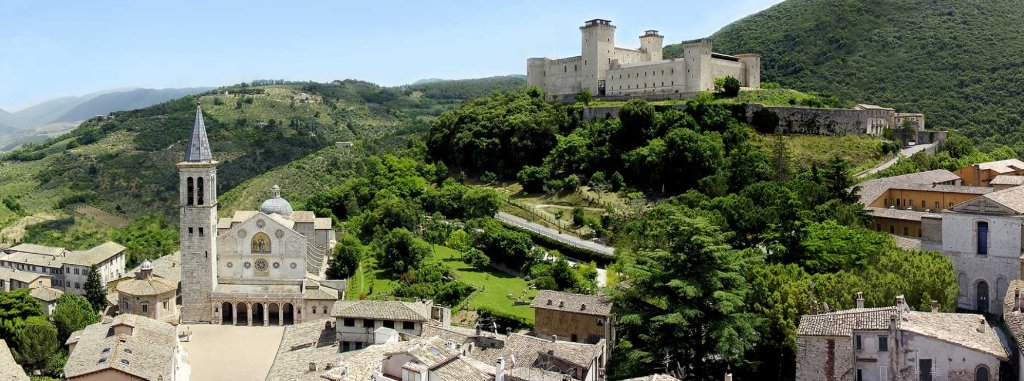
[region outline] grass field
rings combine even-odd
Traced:
[[[432,255],[427,261],[433,263],[441,263],[451,269],[457,279],[474,287],[476,291],[468,297],[465,307],[469,309],[476,309],[484,306],[523,318],[532,324],[534,317],[532,309],[526,304],[516,304],[514,299],[519,298],[528,302],[538,292],[530,288],[529,284],[523,279],[495,269],[480,270],[467,264],[460,259],[460,253],[448,247],[435,245]],[[372,258],[367,258],[360,269],[349,281],[346,299],[357,300],[365,293],[365,298],[374,299],[390,293],[397,286],[397,280],[389,279],[383,270],[373,268],[376,260]]]
[[[885,161],[888,157],[881,154],[879,140],[869,136],[859,136],[789,135],[784,135],[783,139],[790,153],[793,170],[808,170],[811,163],[826,163],[834,154],[849,162],[851,174],[871,168]],[[774,136],[770,135],[755,134],[752,141],[770,152],[775,143]]]

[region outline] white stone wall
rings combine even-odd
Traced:
[[[819,381],[854,380],[850,371],[853,367],[853,352],[852,339],[848,337],[811,337],[797,336],[797,345],[796,381]]]
[[[686,64],[681,60],[666,60],[662,62],[627,65],[621,65],[608,71],[606,78],[606,94],[612,96],[640,94],[660,94],[684,92],[686,88]]]
[[[300,281],[305,278],[306,268],[307,238],[293,230],[284,226],[269,216],[262,213],[258,213],[247,220],[229,229],[222,230],[218,237],[219,254],[217,259],[218,283],[246,283],[254,280],[267,281],[289,280]],[[267,254],[252,252],[252,238],[259,233],[267,234],[271,243],[271,252]],[[255,264],[259,258],[268,262],[267,271],[257,271]]]
[[[906,367],[911,368],[911,372],[917,371],[918,364],[920,359],[932,359],[933,381],[960,381],[975,380],[975,370],[980,366],[988,366],[990,380],[999,380],[999,366],[1000,360],[994,356],[940,340],[910,332],[902,332],[905,348],[910,350],[902,361],[901,368]],[[974,329],[977,327],[964,327],[964,329]]]
[[[942,224],[942,251],[952,261],[962,287],[966,284],[966,290],[962,289],[958,301],[958,307],[966,309],[978,310],[978,288],[981,281],[988,285],[988,302],[987,311],[1000,315],[1002,310],[1001,304],[1009,279],[1020,279],[1021,231],[1021,222],[1020,218],[985,215],[978,215],[958,213],[944,213]],[[977,255],[977,225],[978,221],[987,221],[989,226],[988,255]]]
[[[855,333],[854,344],[858,334],[861,338],[861,350],[854,350],[855,361],[852,371],[855,377],[858,369],[860,370],[864,381],[885,381],[892,380],[892,364],[895,360],[894,343],[895,337],[888,331],[857,331]],[[880,351],[880,337],[884,337],[888,344],[888,351]]]
[[[345,326],[345,318],[339,317],[336,320],[337,341],[341,341],[371,343],[373,342],[373,330],[384,326],[382,320],[374,320],[373,327],[364,327],[364,319],[354,318],[354,326]],[[422,331],[422,322],[414,322],[414,328],[410,330],[403,329],[403,321],[394,321],[394,325],[393,329],[398,332],[419,336]]]

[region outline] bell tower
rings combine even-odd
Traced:
[[[217,218],[216,163],[213,159],[208,140],[201,108],[197,104],[194,124],[184,156],[183,161],[177,164],[180,177],[180,217],[179,230],[180,238],[182,293],[181,322],[213,322],[211,294],[217,283],[216,265],[217,261],[216,234]]]

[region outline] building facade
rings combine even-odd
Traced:
[[[1001,175],[1024,176],[1024,161],[1017,159],[1008,159],[999,161],[974,164],[958,169],[955,173],[962,178],[965,185],[982,186],[988,186],[992,180]]]
[[[1000,363],[1008,360],[1008,354],[994,330],[981,315],[937,312],[937,304],[933,302],[932,312],[911,311],[900,296],[895,306],[876,308],[864,308],[862,296],[858,293],[857,308],[816,315],[803,315],[798,328],[796,376],[797,381],[835,381],[839,380],[862,381],[913,380],[945,381],[966,380],[989,381],[999,380]]]
[[[537,336],[575,342],[597,343],[603,340],[614,341],[614,318],[611,313],[612,303],[604,296],[577,294],[547,290],[541,290],[533,300],[531,304],[535,314],[535,332]]]
[[[690,94],[714,89],[715,78],[730,76],[737,78],[744,87],[760,87],[760,54],[746,54],[728,55],[712,52],[711,40],[703,39],[684,42],[684,57],[677,59],[664,59],[662,50],[664,38],[655,30],[647,30],[640,38],[640,47],[636,49],[624,48],[615,46],[615,27],[609,20],[594,19],[587,21],[581,28],[581,55],[562,59],[540,58],[530,58],[527,62],[527,82],[543,89],[550,100],[560,100],[587,89],[596,96],[652,96],[676,94]]]
[[[177,289],[177,283],[163,278],[153,274],[153,263],[147,260],[140,267],[134,278],[119,281],[116,286],[118,311],[121,313],[142,315],[152,319],[171,322],[178,322],[178,310],[176,301]]]
[[[238,211],[231,217],[218,219],[217,180],[217,164],[211,152],[201,108],[197,107],[194,125],[183,160],[179,164],[181,268],[182,292],[181,320],[185,322],[206,322],[219,324],[268,325],[284,325],[327,316],[327,307],[335,300],[343,298],[344,281],[327,280],[325,274],[328,255],[333,245],[334,235],[329,218],[318,218],[309,211],[293,211],[291,205],[280,196],[280,188],[275,185],[270,198],[263,203],[258,211]]]
[[[132,314],[124,314],[113,318],[105,317],[103,322],[93,324],[71,334],[67,342],[69,355],[63,370],[66,380],[89,380],[176,380],[182,365],[179,361],[179,346],[175,327],[168,323]]]
[[[430,301],[419,301],[413,302],[395,301],[362,300],[360,301],[339,301],[334,303],[330,316],[335,319],[337,341],[341,343],[341,351],[358,350],[375,343],[375,331],[381,328],[392,329],[400,334],[420,336],[425,323],[435,322],[445,326],[450,325],[450,310],[442,306],[435,305]]]
[[[45,275],[52,279],[52,286],[66,292],[72,292],[79,295],[84,295],[86,282],[91,268],[95,266],[103,285],[122,276],[125,272],[126,261],[125,256],[125,247],[113,242],[107,242],[90,249],[82,251],[70,251],[63,248],[50,247],[31,244],[21,244],[4,250],[0,256],[0,268],[6,268],[17,271]]]

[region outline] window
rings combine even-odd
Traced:
[[[197,203],[199,205],[204,205],[204,178],[200,177],[197,180],[197,191],[196,189]]]
[[[909,236],[909,227],[905,226],[903,228],[903,235],[905,236]]]
[[[863,374],[862,369],[857,369],[856,372],[856,381],[863,381]]]
[[[988,241],[988,223],[984,221],[978,221],[977,224],[976,235],[977,233],[977,255],[987,255]]]
[[[74,270],[75,275],[79,275],[79,270],[80,269],[76,268]]]
[[[411,330],[415,329],[415,323],[410,321],[406,321],[402,322],[402,329],[405,330]]]
[[[599,326],[603,326],[604,324],[604,319],[602,318],[598,318],[597,321],[597,325]]]
[[[355,322],[353,318],[344,318],[343,325],[346,326],[351,327],[355,326]]]
[[[878,339],[878,351],[881,352],[887,352],[888,350],[888,343],[887,336],[879,336]]]
[[[862,338],[860,335],[856,335],[855,338],[855,350],[862,350]]]
[[[395,326],[395,322],[391,320],[385,320],[383,321],[382,322],[382,326],[388,328],[392,328],[392,330]]]
[[[932,381],[932,359],[919,359],[918,363],[918,367],[919,381]]]
[[[80,289],[80,283],[76,282],[74,286],[76,289]]]
[[[935,209],[938,210],[941,208],[940,202],[939,201],[935,201],[934,206]]]
[[[142,312],[144,313],[148,313],[148,305],[146,304],[142,304]]]
[[[366,328],[373,328],[375,324],[375,321],[371,319],[364,319],[363,322],[363,327]]]
[[[889,229],[890,234],[895,234],[895,229],[893,225],[891,225],[890,224]]]
[[[578,338],[576,334],[572,334],[571,337],[571,341],[573,342],[577,342],[578,340]]]
[[[989,370],[986,366],[982,365],[976,369],[975,380],[976,381],[989,381]]]
[[[194,204],[194,181],[192,177],[188,177],[186,186],[187,190],[187,197],[186,204],[190,206]]]
[[[194,233],[194,228],[192,227],[188,227],[188,232],[189,238],[193,238],[192,237]]]
[[[913,208],[913,206],[914,204],[912,199],[909,199],[906,205],[909,207],[907,208]]]
[[[199,227],[198,230],[198,236],[200,237],[204,237],[204,229],[203,227]]]
[[[922,200],[921,203],[921,208],[924,209],[926,208],[926,204],[925,200]]]

